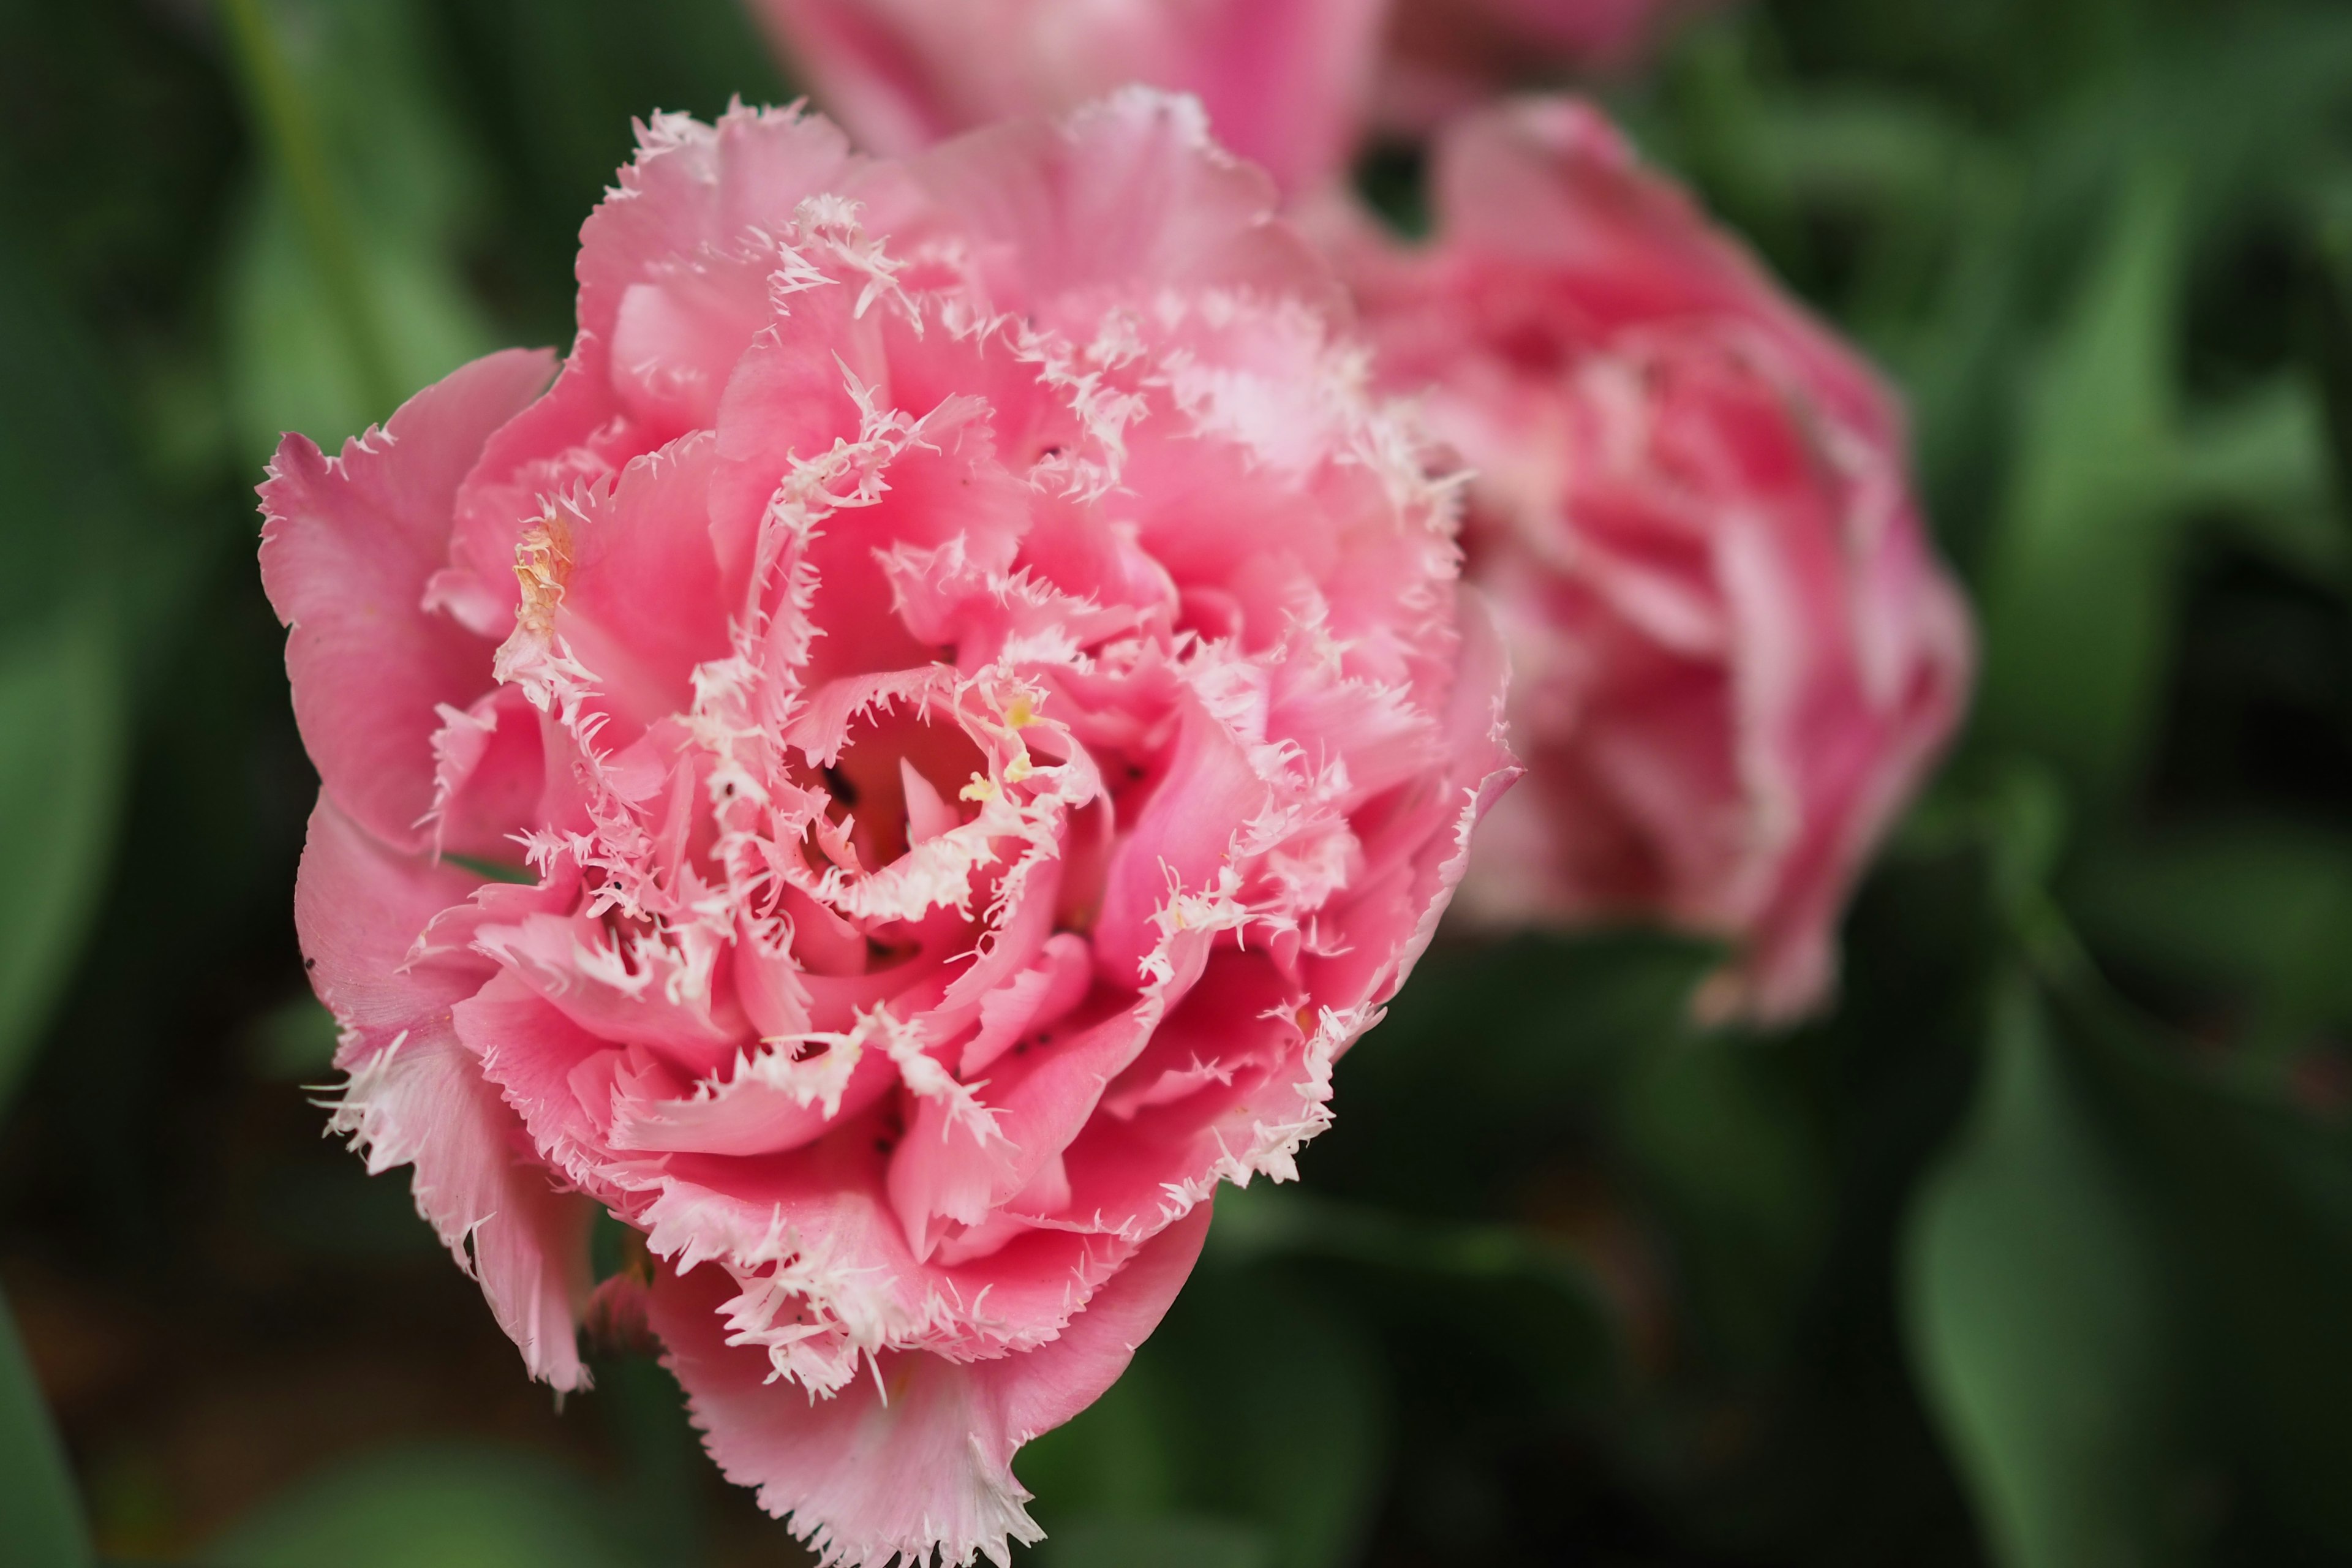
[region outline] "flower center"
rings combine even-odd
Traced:
[[[977,815],[977,806],[961,797],[963,783],[977,773],[985,776],[985,759],[968,736],[951,723],[933,723],[919,712],[881,711],[854,720],[841,751],[808,781],[831,797],[823,823],[811,825],[815,847],[829,860],[853,874],[873,874]]]

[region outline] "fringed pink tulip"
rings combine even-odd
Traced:
[[[1433,165],[1434,244],[1403,252],[1346,215],[1332,216],[1334,247],[1353,277],[1389,384],[1424,394],[1430,423],[1473,469],[1465,526],[1472,574],[1498,608],[1514,657],[1513,732],[1530,775],[1481,832],[1464,907],[1490,921],[1573,923],[1644,917],[1735,942],[1738,956],[1701,997],[1708,1014],[1785,1021],[1822,1004],[1835,978],[1835,925],[1858,871],[1952,731],[1971,682],[1972,638],[1964,602],[1933,553],[1907,486],[1903,433],[1895,401],[1856,353],[1793,302],[1678,191],[1642,168],[1606,120],[1580,102],[1521,100],[1472,118],[1441,139]]]
[[[1197,105],[1137,91],[1074,116],[988,129],[900,163],[859,158],[824,120],[735,109],[714,126],[660,116],[583,234],[577,343],[564,363],[517,351],[464,367],[332,458],[289,436],[265,486],[264,579],[286,622],[297,719],[323,782],[297,890],[298,928],[319,992],[343,1024],[341,1128],[378,1170],[410,1163],[416,1200],[541,1378],[578,1388],[590,1220],[600,1205],[642,1234],[652,1268],[596,1286],[601,1319],[652,1327],[719,1465],[835,1563],[1006,1561],[1010,1542],[1035,1540],[1013,1453],[1099,1395],[1162,1315],[1199,1250],[1218,1182],[1290,1176],[1299,1145],[1327,1122],[1332,1064],[1405,978],[1463,870],[1470,826],[1506,781],[1498,646],[1458,605],[1451,518],[1407,435],[1371,401],[1326,266],[1273,213],[1274,186],[1209,143]]]
[[[1265,166],[1288,191],[1312,188],[1345,167],[1360,128],[1385,12],[1385,0],[750,0],[819,103],[875,152],[908,154],[942,137],[1004,117],[1057,113],[1131,82],[1196,94],[1207,108],[1213,133],[1223,145]]]

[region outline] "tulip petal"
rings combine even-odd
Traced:
[[[586,1387],[589,1376],[578,1355],[574,1331],[589,1291],[587,1241],[595,1205],[582,1196],[558,1192],[546,1172],[529,1157],[520,1122],[456,1036],[450,1011],[490,973],[488,964],[466,958],[404,962],[432,915],[467,894],[472,881],[452,868],[386,850],[324,795],[313,814],[296,891],[296,922],[315,985],[346,1032],[338,1061],[348,1072],[331,1123],[364,1152],[371,1175],[407,1163],[416,1206],[463,1268],[478,1280],[500,1326],[516,1342],[531,1373],[562,1391]]]
[[[467,708],[490,689],[490,646],[449,619],[424,609],[428,582],[447,560],[454,496],[491,435],[545,387],[553,362],[544,352],[513,350],[478,359],[407,401],[381,429],[346,442],[341,456],[330,459],[305,436],[285,437],[260,491],[266,518],[260,556],[265,589],[289,633],[287,656],[298,726],[328,792],[346,812],[388,845],[418,849],[427,841],[424,822],[436,805],[434,740],[442,705]]]
[[[769,1361],[754,1349],[728,1344],[719,1312],[734,1286],[715,1266],[656,1278],[650,1318],[709,1449],[730,1480],[757,1489],[761,1506],[790,1523],[826,1568],[879,1568],[895,1557],[906,1563],[928,1562],[935,1544],[943,1562],[1009,1563],[1012,1544],[1043,1538],[1024,1506],[1028,1498],[1010,1465],[1018,1447],[1084,1409],[1124,1371],[1135,1350],[1158,1324],[1196,1261],[1211,1215],[1204,1203],[1159,1234],[1051,1342],[1025,1353],[961,1365],[924,1352],[884,1352],[869,1379],[862,1377],[829,1400],[808,1400],[768,1384]]]

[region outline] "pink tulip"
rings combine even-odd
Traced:
[[[1121,86],[1136,82],[1199,95],[1222,143],[1265,165],[1287,190],[1309,189],[1342,168],[1353,151],[1379,42],[1385,0],[755,0],[754,8],[818,100],[870,149],[908,154],[944,136],[1004,117],[1058,113]]]
[[[1403,252],[1345,214],[1329,219],[1391,385],[1425,392],[1428,420],[1473,470],[1465,525],[1472,575],[1498,607],[1514,656],[1514,737],[1531,775],[1481,832],[1464,907],[1491,921],[1570,923],[1645,917],[1737,943],[1738,958],[1701,996],[1707,1013],[1784,1021],[1821,1004],[1835,978],[1834,927],[1856,874],[1954,728],[1971,680],[1972,638],[1964,602],[1932,552],[1906,484],[1902,426],[1894,399],[1860,357],[1796,304],[1666,181],[1644,172],[1601,114],[1572,100],[1535,98],[1479,113],[1440,138],[1433,167],[1434,244]]]
[[[566,361],[511,351],[461,368],[334,458],[289,436],[265,485],[264,580],[286,622],[296,717],[323,780],[295,900],[315,986],[343,1025],[341,1129],[379,1169],[411,1163],[415,1196],[541,1378],[579,1388],[590,1218],[600,1205],[642,1234],[652,1266],[596,1287],[599,1319],[651,1325],[719,1464],[834,1563],[1006,1559],[1009,1541],[1036,1540],[1011,1456],[1101,1394],[1165,1310],[1198,1253],[1218,1182],[1291,1177],[1298,1147],[1328,1121],[1332,1064],[1403,981],[1463,873],[1469,828],[1506,782],[1499,644],[1459,602],[1450,509],[1402,426],[1370,400],[1333,277],[1275,209],[1273,184],[1210,143],[1196,105],[1132,90],[1057,123],[1008,123],[898,163],[859,158],[823,119],[735,109],[712,126],[660,115],[582,237],[578,340]]]

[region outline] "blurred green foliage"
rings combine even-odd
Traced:
[[[1983,700],[1958,753],[1855,902],[1839,1011],[1769,1039],[1698,1031],[1685,1002],[1712,954],[1643,932],[1439,947],[1339,1076],[1338,1124],[1307,1157],[1305,1190],[1227,1194],[1198,1278],[1109,1396],[1021,1455],[1055,1568],[1404,1568],[1453,1563],[2158,1565],[2352,1563],[2352,10],[2335,0],[1770,0],[1711,19],[1611,105],[1800,291],[1876,353],[1908,395],[1927,510],[1981,608]],[[282,427],[333,443],[484,346],[565,341],[576,227],[628,150],[630,117],[788,92],[731,0],[128,0],[0,2],[0,1097],[22,1087],[0,1155],[12,1215],[0,1265],[34,1255],[194,1321],[223,1353],[301,1321],[320,1279],[394,1297],[450,1273],[394,1183],[246,1145],[229,1107],[285,1104],[322,1072],[331,1028],[303,991],[285,907],[310,783],[287,714],[277,629],[253,580],[251,488]],[[225,1563],[716,1562],[728,1516],[660,1369],[617,1356],[564,1419],[580,1449],[350,1445],[229,1520],[183,1496],[155,1535],[109,1467],[152,1438],[134,1406],[60,1400],[62,1450],[11,1333],[0,1334],[0,1534],[11,1563],[88,1563],[68,1450],[102,1549]],[[1390,148],[1366,167],[1384,204],[1416,210],[1414,158]]]
[[[249,1517],[205,1551],[206,1561],[222,1568],[633,1568],[654,1560],[632,1552],[616,1526],[609,1503],[583,1478],[552,1462],[505,1450],[447,1446],[382,1452],[321,1474]]]

